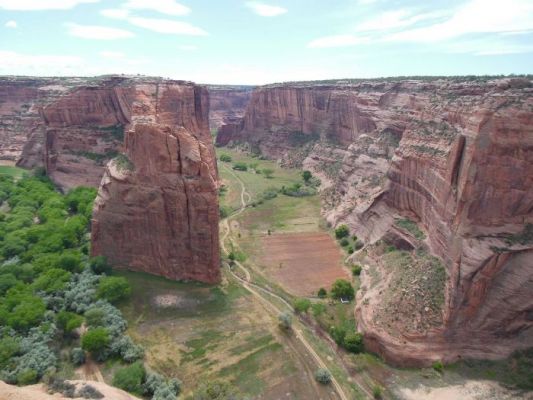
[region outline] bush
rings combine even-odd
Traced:
[[[340,245],[343,247],[345,247],[349,245],[349,242],[347,238],[344,238],[340,240]]]
[[[360,276],[360,275],[362,271],[362,266],[360,265],[355,265],[353,266],[352,267],[352,272],[353,276]]]
[[[59,328],[63,330],[65,334],[70,334],[73,330],[81,326],[83,322],[83,317],[73,313],[65,311],[60,311],[57,316],[57,320]]]
[[[202,383],[192,397],[193,400],[239,400],[242,398],[239,394],[237,389],[231,386],[228,382],[222,381],[214,381],[212,382]]]
[[[279,314],[278,319],[280,328],[284,330],[288,330],[291,329],[292,325],[292,316],[288,313],[286,312]]]
[[[100,399],[104,398],[104,395],[99,391],[91,385],[86,384],[76,393],[76,397],[81,397],[87,399]]]
[[[338,299],[353,300],[355,295],[355,291],[351,284],[347,281],[343,279],[339,279],[334,282],[331,291],[331,295],[334,299]]]
[[[246,163],[242,162],[238,162],[233,165],[233,169],[239,171],[247,171],[248,169],[248,167]]]
[[[439,360],[440,361],[436,361],[432,364],[432,368],[436,371],[442,374],[444,367],[443,363]]]
[[[321,288],[319,289],[317,294],[319,298],[326,298],[327,296],[327,292],[325,288]]]
[[[373,395],[375,399],[382,399],[382,389],[379,385],[375,385],[373,388]]]
[[[309,309],[311,305],[311,301],[309,299],[303,298],[299,298],[294,301],[294,308],[296,313],[306,313]]]
[[[364,247],[364,243],[360,240],[357,240],[354,245],[355,250],[359,250],[363,248]]]
[[[262,170],[262,174],[268,179],[271,179],[273,175],[274,171],[275,170],[268,168],[266,168]]]
[[[346,334],[343,340],[343,347],[347,350],[353,353],[361,353],[363,350],[363,338],[362,334],[358,333],[349,333],[347,334]]]
[[[302,177],[304,181],[304,182],[308,183],[312,177],[312,173],[310,171],[306,170],[302,172]]]
[[[331,374],[328,370],[323,368],[319,368],[315,373],[315,380],[321,384],[326,385],[330,383],[331,381]]]
[[[347,249],[348,254],[352,254],[354,253],[354,249],[353,246],[349,246]]]
[[[108,263],[106,257],[102,256],[92,257],[89,264],[92,271],[96,274],[110,274],[111,270],[111,266]]]
[[[110,342],[109,331],[104,328],[100,327],[89,330],[86,334],[84,334],[81,341],[82,349],[89,352],[99,358],[100,355],[104,353],[106,349]]]
[[[144,351],[143,347],[134,343],[130,336],[120,336],[114,340],[111,344],[111,350],[113,354],[120,355],[123,360],[129,363],[136,361],[144,357]]]
[[[347,225],[341,225],[335,229],[335,236],[337,239],[341,239],[346,237],[350,235],[349,229]]]
[[[142,395],[142,384],[145,378],[146,372],[142,363],[141,362],[137,362],[129,366],[124,367],[118,370],[115,374],[112,382],[113,386],[117,387],[133,394]]]
[[[226,154],[222,154],[219,159],[221,160],[219,161],[226,162],[232,162],[232,158],[231,156]]]
[[[102,298],[107,300],[111,303],[115,303],[130,296],[131,292],[131,288],[129,284],[125,278],[121,277],[105,277],[99,281],[99,285],[97,291],[97,297]]]
[[[103,326],[104,322],[104,318],[105,314],[103,309],[94,307],[86,311],[84,315],[85,315],[86,322],[88,326],[93,328]]]
[[[17,377],[17,383],[22,386],[36,383],[38,379],[38,375],[36,371],[32,369],[26,369],[18,374]]]
[[[72,253],[68,253],[60,256],[58,263],[58,267],[64,270],[71,272],[81,272],[82,268],[79,253],[77,255]]]
[[[74,348],[73,348],[70,354],[70,358],[73,364],[78,366],[84,364],[86,360],[85,353],[83,349],[78,347]]]

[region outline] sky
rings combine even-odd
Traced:
[[[216,84],[263,84],[286,81],[418,75],[484,75],[533,73],[533,0],[268,0],[260,1],[238,0],[0,0],[0,75],[71,76],[91,76],[105,74],[139,74]]]

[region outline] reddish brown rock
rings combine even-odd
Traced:
[[[401,320],[382,327],[378,322],[378,305],[390,286],[386,268],[381,268],[383,281],[375,290],[369,273],[362,274],[365,291],[361,291],[357,315],[359,329],[364,332],[368,348],[399,364],[408,365],[428,364],[437,359],[452,361],[462,357],[491,358],[505,357],[517,349],[533,346],[533,236],[529,224],[533,223],[533,88],[531,80],[519,78],[490,81],[462,81],[458,79],[385,81],[327,84],[298,83],[263,87],[255,91],[240,128],[232,127],[223,138],[226,143],[242,143],[288,165],[300,164],[322,178],[326,218],[333,224],[346,223],[368,246],[369,254],[373,254],[372,245],[383,239],[407,249],[414,246],[425,248],[441,259],[446,268],[447,280],[442,290],[445,299],[439,323],[431,329],[409,328]],[[417,240],[407,231],[393,226],[398,218],[411,218],[426,235],[426,241]],[[378,267],[382,263],[376,252],[377,259],[365,261]],[[412,320],[423,318],[413,309]],[[415,281],[410,289],[419,290]]]
[[[94,208],[92,230],[92,255],[105,255],[115,266],[158,275],[177,280],[196,280],[208,283],[218,282],[220,278],[218,230],[217,172],[214,152],[208,126],[208,98],[206,90],[194,85],[173,83],[160,86],[152,92],[150,86],[136,88],[136,100],[132,112],[145,112],[150,108],[152,96],[144,94],[158,93],[157,113],[151,114],[152,118],[132,116],[133,122],[125,137],[125,155],[118,157],[107,165]]]
[[[215,130],[225,124],[230,123],[237,118],[242,118],[245,112],[246,107],[250,100],[254,87],[250,86],[215,85],[214,85],[207,85],[210,96],[210,115],[209,113],[210,129]]]

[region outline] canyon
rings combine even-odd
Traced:
[[[530,78],[451,78],[292,83],[261,87],[254,92],[243,118],[225,124],[219,130],[217,144],[244,148],[287,166],[298,166],[311,171],[322,180],[323,214],[332,227],[345,222],[366,246],[351,257],[352,262],[364,265],[356,312],[359,330],[364,333],[366,347],[399,366],[428,365],[435,361],[452,362],[462,358],[504,358],[514,351],[533,346],[533,190],[533,86]]]
[[[18,166],[28,168],[43,167],[48,177],[64,192],[81,185],[99,187],[92,223],[92,256],[104,255],[115,266],[163,276],[176,280],[196,280],[213,284],[219,281],[217,170],[209,128],[209,97],[206,89],[188,82],[142,77],[104,76],[95,78],[8,78],[0,81],[0,120],[2,144],[0,155],[1,159],[16,161]]]

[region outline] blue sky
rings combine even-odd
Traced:
[[[201,83],[260,84],[284,81],[341,78],[360,78],[407,75],[444,75],[533,73],[533,0],[429,0],[423,1],[401,0],[178,0],[0,0],[0,75],[95,75],[111,73],[136,73],[191,80]]]

